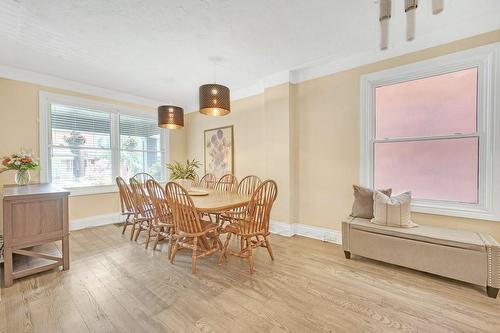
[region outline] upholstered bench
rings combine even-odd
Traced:
[[[381,226],[372,223],[367,219],[349,217],[342,222],[342,236],[344,252],[347,259],[351,259],[351,254],[357,255],[446,277],[486,287],[489,297],[496,298],[499,290],[500,280],[500,245],[492,236],[480,233],[461,231],[420,225],[415,228],[404,228]]]

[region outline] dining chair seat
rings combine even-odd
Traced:
[[[266,230],[262,230],[248,233],[250,232],[244,231],[249,229],[246,225],[250,224],[253,222],[246,220],[233,220],[230,224],[226,225],[225,230],[226,228],[226,232],[228,232],[242,236],[249,236],[247,237],[258,235],[266,236],[270,235],[270,232]]]

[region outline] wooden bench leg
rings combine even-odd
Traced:
[[[497,296],[499,292],[499,288],[496,288],[488,286],[486,287],[487,291],[487,295],[492,298],[497,298]]]
[[[344,251],[345,257],[346,259],[350,259],[351,257],[351,253],[348,251]]]

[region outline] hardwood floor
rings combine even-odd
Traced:
[[[500,299],[489,299],[482,288],[353,256],[353,260],[346,260],[340,246],[300,237],[271,236],[276,261],[271,262],[264,248],[255,252],[255,273],[250,276],[246,261],[231,256],[227,264],[217,265],[217,256],[199,259],[197,275],[191,275],[191,256],[187,251],[179,253],[173,266],[167,261],[166,244],[162,244],[161,251],[144,250],[142,235],[138,243],[130,242],[118,226],[111,225],[71,232],[71,269],[67,272],[52,271],[17,280],[12,288],[1,290],[0,313],[0,332],[163,332],[397,332],[500,332]]]

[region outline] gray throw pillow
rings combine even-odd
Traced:
[[[372,189],[356,185],[353,185],[354,193],[354,201],[351,216],[356,217],[368,219],[372,219],[374,217],[373,212],[373,208],[374,202],[373,198],[374,190]],[[392,189],[383,189],[379,191],[386,195],[390,197],[392,193]]]

